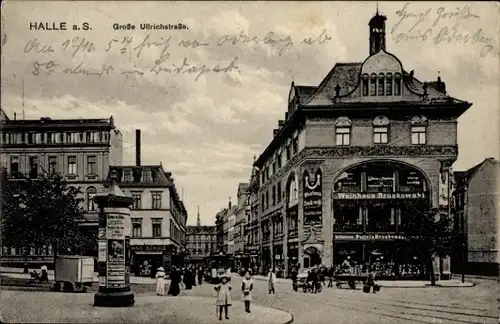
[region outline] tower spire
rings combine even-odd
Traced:
[[[197,226],[201,226],[200,213],[199,209],[199,205],[198,204],[197,219]]]

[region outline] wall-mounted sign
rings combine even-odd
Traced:
[[[167,251],[170,249],[172,249],[167,245],[133,245],[132,244],[131,249],[133,252],[160,252]]]
[[[389,234],[337,234],[334,237],[335,242],[336,241],[383,241],[404,240],[405,236],[401,235]]]
[[[385,175],[381,175],[375,174],[371,175],[368,173],[366,178],[367,184],[367,188],[392,188],[394,185],[394,176],[392,172],[392,170],[389,174],[387,171]]]
[[[309,174],[307,170],[304,172],[303,191],[304,198],[303,199],[303,211],[304,225],[322,224],[322,179],[321,170],[318,168],[314,175]]]
[[[410,193],[400,193],[395,193],[333,193],[333,199],[346,200],[371,199],[426,199],[426,192]]]

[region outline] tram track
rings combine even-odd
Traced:
[[[322,293],[316,295],[302,296],[293,296],[305,301],[312,302],[336,308],[355,311],[399,319],[416,323],[433,324],[437,323],[444,324],[460,323],[469,324],[496,324],[498,317],[492,315],[462,312],[457,312],[446,310],[446,306],[442,305],[427,305],[432,307],[427,308],[419,307],[412,307],[408,305],[398,305],[396,301],[389,303],[381,303],[376,301],[376,299],[364,300],[356,299],[345,296],[335,296],[335,302],[320,300]],[[489,310],[483,309],[484,312]],[[314,296],[311,301],[311,296]]]

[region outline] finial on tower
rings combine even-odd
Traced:
[[[380,14],[379,13],[378,6],[379,8],[379,3],[380,2],[376,1],[376,15]]]

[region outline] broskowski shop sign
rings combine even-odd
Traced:
[[[425,199],[427,195],[423,192],[418,192],[414,193],[333,193],[333,199],[355,200],[362,199]]]

